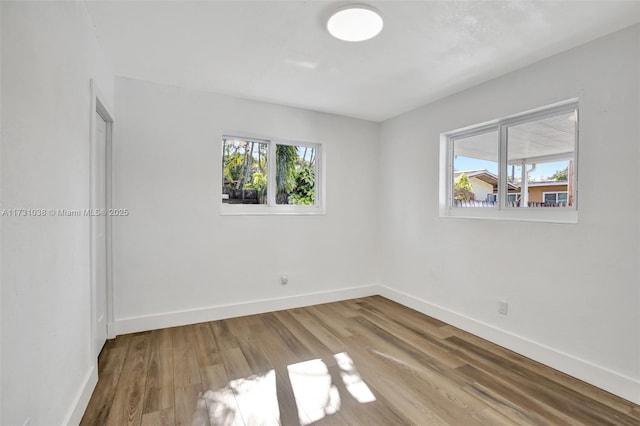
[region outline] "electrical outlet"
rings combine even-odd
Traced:
[[[288,284],[288,276],[286,275],[282,275],[281,278],[281,284],[284,285]]]
[[[500,300],[499,302],[499,306],[498,306],[500,315],[501,314],[506,315],[508,314],[508,302],[503,300]]]

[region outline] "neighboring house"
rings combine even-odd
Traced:
[[[563,180],[564,181],[551,181],[529,182],[528,186],[529,202],[542,203],[567,203],[568,197],[568,182]],[[519,186],[518,189],[513,191],[509,190],[509,201],[514,201],[518,198],[520,191]]]
[[[566,180],[558,181],[533,181],[528,183],[528,201],[534,203],[567,203],[568,197],[568,183]],[[472,186],[473,192],[477,201],[494,201],[493,196],[497,194],[498,176],[484,169],[480,170],[476,170],[455,172],[454,175],[456,182],[462,173],[466,174]],[[519,201],[521,188],[519,184],[508,182],[508,201]]]
[[[497,194],[498,186],[498,176],[484,169],[480,170],[476,170],[456,172],[454,174],[454,178],[456,182],[462,173],[466,174],[472,187],[475,196],[475,200],[480,201],[494,201],[493,196]],[[514,192],[519,192],[519,186],[509,183],[508,184],[509,192],[516,191]]]

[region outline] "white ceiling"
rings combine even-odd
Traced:
[[[351,43],[338,41],[327,33],[324,26],[330,11],[346,3],[342,1],[236,1],[87,1],[87,8],[96,28],[99,39],[118,75],[182,87],[216,92],[376,121],[381,121],[638,22],[640,18],[640,2],[594,1],[370,1],[384,16],[384,29],[378,37],[365,42]]]

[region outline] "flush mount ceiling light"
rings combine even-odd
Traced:
[[[379,34],[383,27],[383,20],[378,10],[369,5],[357,4],[353,4],[339,8],[332,13],[327,22],[327,30],[333,36],[341,40],[354,42],[367,40],[372,38]]]

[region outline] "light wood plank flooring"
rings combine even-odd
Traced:
[[[99,381],[81,422],[86,425],[361,425],[640,425],[640,407],[491,343],[381,297],[367,298],[120,336],[106,343],[99,360]]]

